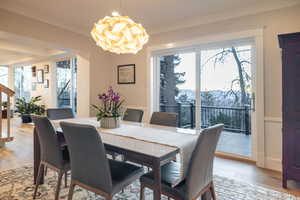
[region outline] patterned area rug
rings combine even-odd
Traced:
[[[291,195],[262,187],[256,186],[246,183],[241,182],[218,176],[215,176],[214,179],[218,200],[300,200],[300,199]],[[31,200],[34,188],[33,181],[33,167],[24,167],[16,169],[0,172],[0,200]],[[48,174],[45,178],[45,184],[40,185],[37,199],[42,200],[46,200],[53,199],[55,187],[57,180],[57,176],[55,172],[48,170]],[[122,192],[114,196],[114,200],[135,200],[139,199],[139,183],[138,181],[127,187],[127,188]],[[104,200],[104,198],[87,191],[78,187],[76,187],[73,199],[76,200]],[[67,199],[68,189],[64,187],[64,183],[62,183],[62,188],[60,194],[60,199]],[[146,190],[145,196],[147,200],[152,199],[152,190]],[[164,195],[161,199],[168,200]]]

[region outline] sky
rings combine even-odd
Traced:
[[[228,56],[224,63],[218,64],[215,68],[213,61],[209,62],[202,67],[201,72],[201,91],[222,90],[229,90],[231,87],[231,82],[238,77],[238,73],[237,69],[236,64],[232,56]],[[178,85],[178,89],[188,89],[195,90],[196,86],[196,53],[184,53],[179,55],[181,59],[181,63],[175,68],[175,72],[186,72],[184,79],[186,80],[184,84]],[[211,50],[205,50],[201,51],[201,62],[202,64],[209,58],[222,50],[223,49],[215,49]],[[241,56],[250,58],[250,52],[245,52]],[[251,65],[244,65],[248,68],[246,68],[250,75],[251,68],[250,70]],[[239,47],[242,49],[249,48],[249,45],[244,47]],[[234,89],[238,89],[237,87]]]

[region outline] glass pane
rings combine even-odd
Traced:
[[[251,156],[251,45],[246,46],[239,46],[228,48],[221,48],[201,51],[201,125],[204,128],[219,123],[223,123],[225,127],[222,133],[218,147],[219,151],[236,154],[249,157]]]
[[[8,86],[8,67],[6,66],[0,66],[0,83],[6,86]]]
[[[57,65],[57,104],[59,108],[67,107],[71,107],[71,77],[72,73],[71,69],[70,60],[66,60],[64,61],[60,61],[56,63]]]
[[[29,100],[31,96],[32,80],[32,73],[31,66],[23,66],[21,67],[15,67],[14,70],[14,89],[16,94],[15,95],[16,99],[19,98],[24,97],[27,101]]]
[[[77,94],[76,90],[77,86],[76,87],[77,81],[77,58],[73,58],[69,60],[60,61],[56,63],[57,65],[57,104],[59,108],[69,107],[73,108],[74,112],[78,111],[77,110]]]
[[[0,66],[0,84],[3,84],[4,86],[8,86],[8,67],[6,66]],[[6,94],[3,93],[2,96],[2,100],[3,102],[7,101],[7,97]]]
[[[160,107],[160,112],[173,112],[178,113],[178,117],[179,121],[178,126],[184,128],[195,128],[195,89],[196,83],[195,81],[196,67],[195,63],[196,59],[196,53],[183,53],[181,54],[164,56],[160,56],[160,101],[159,99]]]

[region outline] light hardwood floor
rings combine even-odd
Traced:
[[[284,191],[295,195],[300,196],[300,183],[293,182],[289,182],[289,190],[284,190],[281,186],[281,174],[282,173],[259,168],[254,165],[250,163],[226,159],[219,157],[215,159],[214,173],[218,175],[250,183],[255,185],[259,185],[281,191]],[[32,165],[33,161],[33,130],[32,125],[25,125],[21,123],[20,119],[15,119],[12,121],[13,127],[13,132],[15,139],[14,141],[7,144],[4,148],[0,148],[0,171],[17,168],[26,165]]]

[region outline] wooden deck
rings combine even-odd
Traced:
[[[240,133],[236,133],[227,131],[223,131],[220,138],[217,149],[218,151],[227,153],[234,154],[245,157],[251,157],[251,143],[252,145],[251,138],[252,140],[251,135],[247,135]]]

